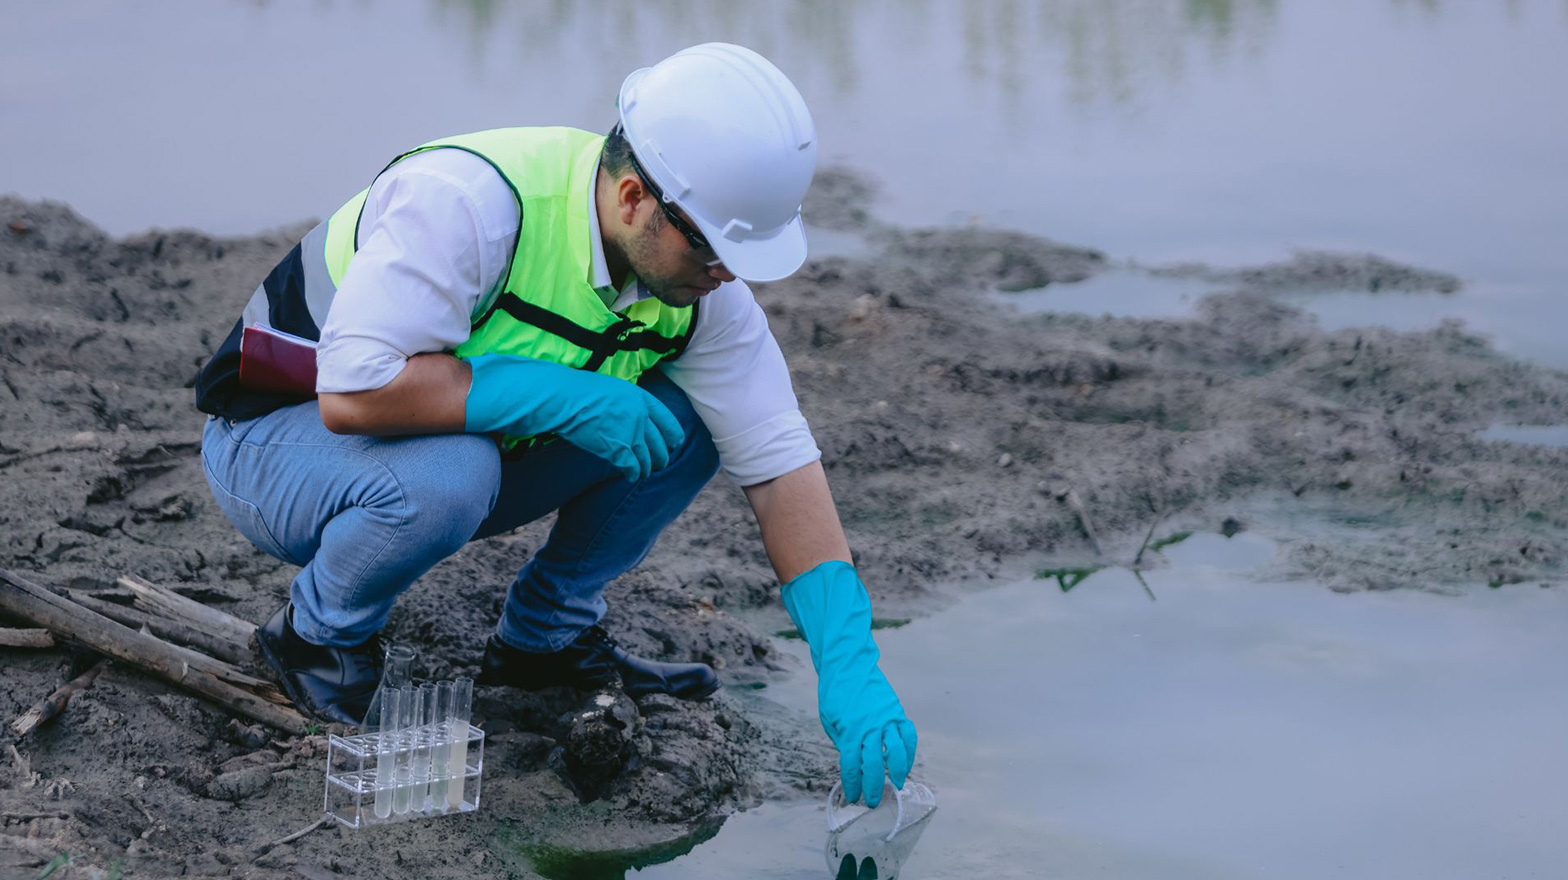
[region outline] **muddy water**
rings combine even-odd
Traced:
[[[1480,588],[1447,597],[1415,592],[1340,595],[1310,583],[1262,584],[1248,576],[1275,553],[1269,541],[1243,533],[1231,539],[1200,534],[1164,551],[1172,566],[1144,573],[1147,588],[1121,569],[1092,574],[1064,594],[1054,580],[1026,580],[976,594],[946,612],[879,634],[886,669],[922,730],[919,773],[938,790],[940,810],[901,877],[1045,877],[1162,878],[1450,878],[1555,876],[1568,861],[1568,807],[1560,796],[1568,774],[1560,733],[1567,724],[1568,596],[1559,590]],[[823,860],[824,814],[818,803],[773,804],[732,818],[713,839],[675,860],[624,874],[636,878],[815,878],[828,876]],[[806,714],[814,704],[808,675],[761,692]],[[558,878],[621,877],[603,863],[591,872],[556,865]]]
[[[214,233],[246,233],[330,211],[392,153],[433,136],[497,125],[544,123],[606,128],[623,72],[697,40],[728,39],[758,46],[798,80],[819,122],[823,159],[873,173],[884,182],[878,214],[899,225],[976,223],[1040,233],[1152,264],[1193,259],[1228,265],[1278,260],[1292,248],[1362,249],[1460,274],[1470,285],[1456,298],[1321,304],[1330,323],[1428,324],[1443,314],[1463,317],[1511,351],[1564,364],[1553,329],[1568,321],[1568,250],[1560,247],[1568,222],[1568,124],[1558,85],[1568,80],[1568,10],[1557,0],[1467,4],[1410,0],[1169,0],[1013,0],[985,3],[682,0],[627,8],[607,0],[566,4],[441,0],[277,4],[93,1],[15,6],[0,31],[0,191],[65,200],[115,234],[187,224]]]

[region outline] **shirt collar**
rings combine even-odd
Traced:
[[[619,291],[614,290],[604,251],[604,245],[597,213],[595,194],[598,166],[596,165],[594,174],[590,175],[587,194],[591,253],[590,283],[603,301],[614,310],[620,310],[650,295],[635,275],[630,275],[626,285]]]

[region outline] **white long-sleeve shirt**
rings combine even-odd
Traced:
[[[463,150],[430,150],[402,160],[377,178],[368,196],[359,229],[358,250],[333,300],[317,346],[318,392],[355,392],[383,387],[398,375],[412,354],[453,350],[468,338],[472,320],[483,314],[497,296],[517,238],[520,211],[510,188],[491,164]],[[777,477],[820,458],[820,451],[798,406],[783,356],[748,285],[738,280],[723,284],[702,299],[696,328],[685,352],[660,368],[685,392],[715,440],[723,470],[739,485],[747,486]],[[591,183],[583,196],[590,208],[593,284],[617,312],[649,294],[634,278],[620,292],[613,289],[596,214]]]

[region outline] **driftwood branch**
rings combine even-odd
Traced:
[[[55,645],[55,641],[47,629],[30,629],[0,628],[0,646],[7,647],[40,648],[50,648]]]
[[[247,674],[231,665],[191,649],[182,646],[163,643],[173,654],[189,664],[192,669],[207,673],[222,681],[255,693],[271,702],[281,705],[290,705],[288,701],[275,684]],[[138,631],[143,634],[152,635],[150,631],[145,629]]]
[[[117,578],[117,583],[133,592],[137,606],[193,628],[205,630],[233,644],[246,645],[256,629],[255,625],[214,608],[180,595],[169,589],[133,575]]]
[[[308,720],[297,711],[222,680],[211,671],[227,665],[207,657],[206,665],[191,662],[196,653],[175,647],[150,634],[137,632],[37,585],[13,573],[0,569],[0,610],[84,644],[104,654],[150,672],[206,698],[229,710],[285,732],[304,733]]]
[[[164,640],[184,644],[232,664],[244,664],[252,659],[251,651],[245,641],[234,642],[223,636],[138,609],[108,601],[79,590],[66,590],[71,600],[128,627],[139,630],[145,628]]]
[[[42,724],[52,719],[65,709],[71,698],[77,693],[90,687],[109,662],[103,658],[82,674],[64,685],[34,705],[25,713],[12,722],[11,727],[18,737],[24,736]]]

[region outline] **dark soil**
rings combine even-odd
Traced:
[[[1476,440],[1490,422],[1556,424],[1568,409],[1568,374],[1507,360],[1456,324],[1417,334],[1371,328],[1330,332],[1270,296],[1309,277],[1445,290],[1446,277],[1359,257],[1212,277],[1229,291],[1202,300],[1196,320],[1139,320],[1051,314],[1023,317],[992,301],[989,291],[1073,283],[1106,267],[1102,254],[1005,231],[882,229],[850,206],[867,184],[841,172],[826,176],[808,215],[865,235],[865,257],[814,260],[792,279],[758,288],[810,419],[879,618],[910,617],[962,599],[954,585],[1003,576],[1046,556],[1065,564],[1130,560],[1151,530],[1251,528],[1281,540],[1280,572],[1351,590],[1556,580],[1568,549],[1568,451]],[[378,877],[534,876],[515,857],[524,846],[624,849],[673,841],[761,798],[826,789],[836,762],[814,719],[752,714],[726,693],[696,705],[655,698],[621,704],[629,769],[594,785],[594,801],[565,766],[582,695],[480,689],[474,715],[488,736],[483,807],[476,814],[351,833],[325,828],[281,847],[268,844],[320,818],[325,736],[279,737],[117,664],[60,717],[22,740],[0,730],[0,877],[36,877],[61,853],[73,860],[50,876],[85,879],[118,865],[125,876]],[[209,499],[198,456],[202,417],[192,406],[191,380],[257,282],[305,228],[224,240],[181,230],[112,240],[62,205],[0,198],[0,565],[50,587],[110,592],[118,575],[135,572],[253,621],[263,621],[285,598],[294,569],[251,548]],[[809,671],[779,660],[758,620],[780,620],[774,580],[741,492],[720,479],[674,524],[645,565],[612,586],[608,628],[635,652],[714,663],[731,689]],[[548,522],[466,547],[402,597],[387,634],[419,649],[428,677],[473,673],[510,577],[543,538]],[[0,649],[0,720],[9,721],[94,660],[66,650]],[[1077,499],[1104,546],[1097,553],[1071,500]]]

